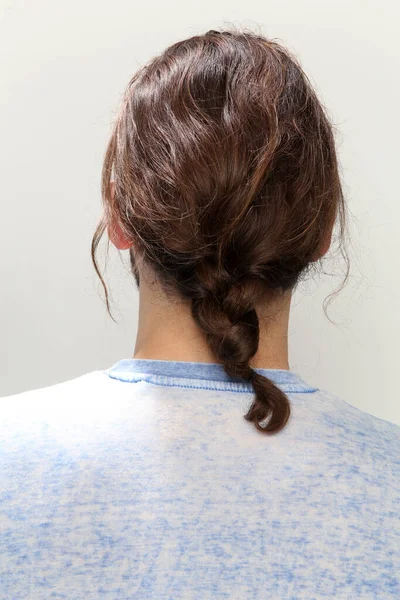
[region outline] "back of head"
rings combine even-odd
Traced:
[[[292,289],[314,261],[336,218],[344,219],[344,204],[331,125],[310,83],[295,58],[283,46],[260,35],[230,31],[210,31],[173,44],[138,71],[127,87],[108,147],[103,168],[102,187],[105,215],[94,236],[92,250],[93,258],[100,238],[109,223],[116,220],[128,239],[135,241],[131,259],[133,272],[139,285],[135,254],[153,269],[164,288],[190,302],[193,317],[203,332],[214,355],[230,375],[252,382],[256,396],[245,418],[264,433],[280,431],[289,419],[290,406],[286,395],[269,380],[251,368],[250,363],[258,349],[259,325],[256,306]]]

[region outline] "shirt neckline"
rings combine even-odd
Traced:
[[[209,363],[130,358],[120,360],[104,372],[109,378],[129,383],[135,383],[143,381],[157,385],[188,388],[221,390],[248,393],[253,391],[252,385],[239,378],[234,378],[228,375],[221,364]],[[308,384],[298,375],[291,370],[277,369],[263,369],[257,368],[256,371],[268,378],[285,392],[296,393],[312,393],[318,389]]]

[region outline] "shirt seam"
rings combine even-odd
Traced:
[[[111,374],[106,371],[102,372],[111,379],[119,381],[123,383],[138,383],[143,382],[162,387],[176,387],[186,389],[199,389],[208,390],[249,394],[254,392],[250,389],[235,389],[231,387],[220,385],[216,386],[211,383],[197,386],[188,384],[173,382],[159,382],[143,377],[131,380],[132,381],[122,379]],[[286,390],[284,385],[274,384],[286,393],[314,393],[318,391],[318,388],[313,388]],[[229,384],[229,382],[217,382],[220,384]]]

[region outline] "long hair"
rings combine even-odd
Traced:
[[[205,337],[213,354],[230,375],[251,382],[256,394],[245,418],[263,433],[279,432],[291,416],[289,400],[282,390],[250,366],[259,344],[259,322],[255,306],[292,290],[313,262],[316,254],[337,220],[343,231],[345,220],[345,208],[331,123],[310,82],[294,56],[279,43],[251,32],[212,30],[175,43],[152,59],[135,74],[127,86],[106,152],[102,173],[102,192],[104,213],[92,240],[92,259],[105,289],[108,308],[107,290],[96,263],[96,248],[109,223],[117,221],[127,238],[134,241],[135,251],[130,250],[131,266],[138,287],[140,283],[136,260],[138,255],[151,267],[164,288],[190,302],[192,315]]]

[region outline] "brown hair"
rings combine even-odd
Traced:
[[[107,149],[102,172],[102,193],[105,211],[92,240],[92,258],[105,290],[109,310],[107,290],[96,264],[95,253],[102,235],[110,223],[116,219],[127,238],[135,241],[135,250],[156,273],[164,288],[190,301],[193,318],[204,333],[214,356],[223,364],[227,373],[251,382],[256,395],[245,417],[264,433],[277,432],[285,426],[290,415],[290,403],[283,391],[248,365],[258,350],[259,324],[255,306],[294,287],[310,266],[337,218],[342,232],[345,224],[345,208],[331,124],[307,77],[294,57],[281,44],[251,32],[211,31],[176,43],[151,60],[135,74],[128,85]],[[131,265],[138,286],[139,277],[132,248]],[[111,194],[111,178],[115,183],[115,194]]]

